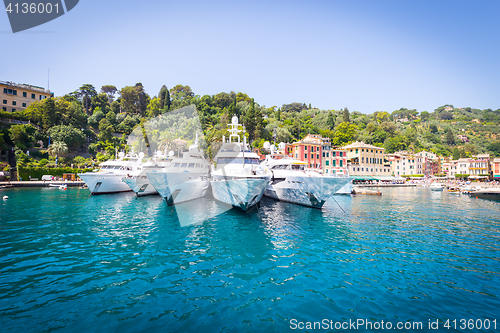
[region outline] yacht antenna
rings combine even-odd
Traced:
[[[245,129],[245,125],[243,125],[243,169],[245,165],[245,155],[244,157],[246,146],[245,148],[246,144]]]

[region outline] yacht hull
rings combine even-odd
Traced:
[[[92,194],[106,194],[124,192],[128,192],[132,191],[130,187],[124,182],[122,180],[123,175],[111,174],[88,173],[78,174],[78,175],[85,183]]]
[[[140,197],[141,196],[153,195],[158,194],[157,190],[151,185],[147,176],[135,176],[137,177],[123,178],[122,181],[126,183],[136,195]]]
[[[351,178],[347,177],[318,177],[296,176],[288,176],[288,177],[279,179],[279,178],[273,179],[266,189],[263,195],[279,200],[283,201],[320,209],[322,208],[326,201],[344,187],[350,183]]]
[[[199,173],[175,172],[170,173],[160,172],[155,172],[151,173],[148,173],[148,178],[151,184],[154,188],[166,201],[168,205],[172,205],[204,197],[207,193],[210,183],[206,174]]]
[[[212,191],[214,198],[219,201],[239,208],[245,211],[249,209],[260,201],[263,195],[269,180],[265,178],[241,178],[227,179],[223,177],[211,180]]]

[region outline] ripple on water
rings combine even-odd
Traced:
[[[383,189],[383,196],[335,197],[321,211],[264,198],[259,208],[245,213],[235,210],[225,211],[206,198],[202,204],[212,214],[208,220],[199,219],[204,215],[194,204],[171,209],[158,197],[135,198],[131,193],[103,196],[91,196],[78,190],[19,189],[9,190],[9,202],[0,204],[0,325],[6,331],[131,331],[234,331],[247,330],[284,331],[292,318],[304,321],[363,319],[399,321],[426,321],[430,318],[493,318],[498,315],[500,288],[499,203],[431,192],[427,189]],[[191,209],[194,219],[186,223]],[[185,215],[177,219],[176,210]]]

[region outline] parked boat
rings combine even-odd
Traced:
[[[189,151],[183,153],[181,157],[174,158],[163,170],[156,169],[147,173],[148,180],[154,188],[166,201],[168,205],[172,205],[191,200],[197,199],[206,195],[210,184],[209,178],[210,164],[204,157],[203,152],[198,145],[198,139],[197,137],[195,143],[189,147]]]
[[[443,191],[444,187],[443,184],[437,183],[433,183],[429,186],[432,192],[433,191]]]
[[[119,159],[107,161],[100,164],[100,170],[95,172],[83,173],[79,173],[78,175],[85,183],[93,195],[94,194],[103,194],[123,192],[128,192],[132,189],[121,179],[129,175],[133,174],[142,169],[141,162],[144,155],[143,153],[138,154],[126,154],[120,151],[119,155]]]
[[[160,152],[157,152],[154,158],[149,160],[142,165],[142,170],[137,170],[140,172],[137,174],[129,175],[121,180],[126,183],[137,196],[142,196],[158,194],[158,192],[150,182],[147,174],[153,172],[160,172],[167,168],[171,165],[171,158],[169,158]]]
[[[500,188],[491,188],[489,189],[482,189],[475,191],[471,193],[471,197],[479,198],[483,199],[500,200]]]
[[[457,187],[449,187],[447,190],[448,193],[451,194],[455,194],[460,195],[461,193],[459,188]]]
[[[267,186],[263,195],[279,200],[302,205],[315,208],[322,208],[325,202],[333,195],[351,181],[351,177],[345,177],[323,176],[317,172],[305,169],[308,163],[288,157],[284,154],[276,151],[271,146],[271,153],[261,165],[269,169],[272,174],[271,181]],[[281,143],[279,149],[285,150]]]
[[[259,202],[261,199],[271,178],[271,172],[266,168],[260,165],[259,160],[259,156],[255,153],[248,150],[245,136],[242,143],[240,142],[238,118],[234,115],[229,126],[230,135],[227,142],[224,136],[222,146],[214,160],[217,165],[212,167],[211,176],[211,180],[212,192],[215,199],[222,202],[239,208],[245,211]]]

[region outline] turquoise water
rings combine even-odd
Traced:
[[[423,322],[425,332],[428,322],[438,320],[440,331],[456,331],[442,327],[447,319],[495,319],[500,330],[500,203],[416,188],[382,189],[383,196],[336,197],[338,204],[330,200],[322,211],[263,198],[260,208],[245,213],[233,209],[216,216],[220,206],[208,199],[202,199],[203,209],[197,209],[197,201],[179,205],[179,214],[189,214],[199,220],[208,213],[215,217],[193,224],[180,223],[175,211],[158,197],[135,198],[133,194],[90,196],[87,191],[74,189],[39,188],[3,190],[0,194],[11,198],[0,202],[0,324],[2,332],[192,332],[290,331],[292,318],[299,322],[317,322],[327,319],[336,322],[363,319],[375,322]],[[371,331],[364,326],[356,331]]]

